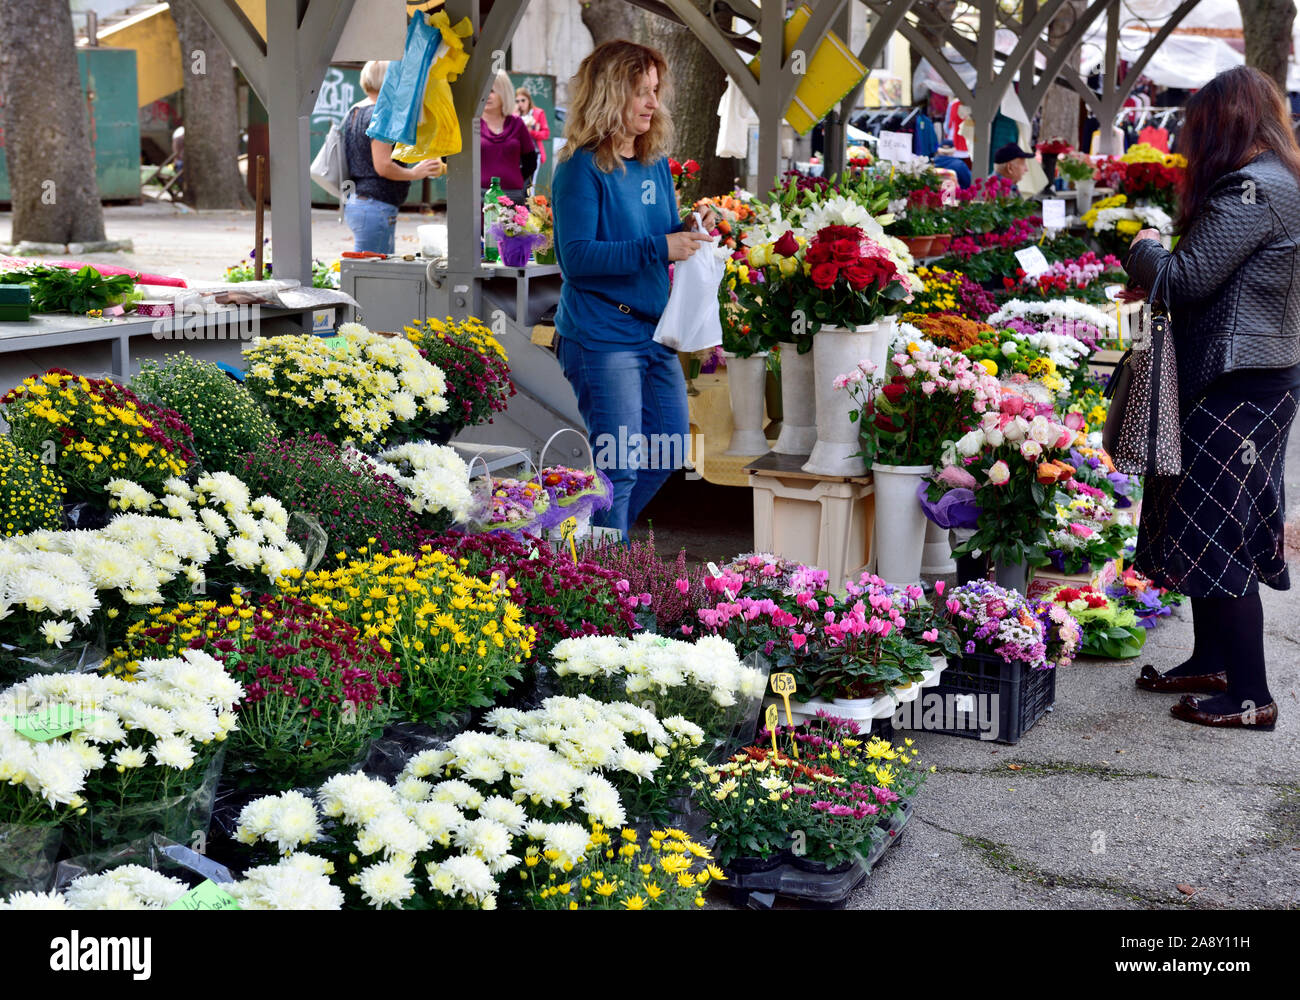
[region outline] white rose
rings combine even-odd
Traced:
[[[1004,429],[1004,434],[1007,441],[1013,443],[1018,443],[1026,437],[1030,424],[1021,417],[1017,416],[1007,423]]]
[[[955,446],[959,454],[965,457],[970,457],[979,453],[985,443],[985,434],[978,429],[968,432],[957,441]]]
[[[1035,417],[1032,422],[1028,425],[1027,431],[1030,438],[1040,444],[1046,444],[1054,438],[1051,428],[1050,422],[1044,417],[1040,415]]]
[[[1004,442],[1005,436],[1002,430],[995,427],[986,432],[985,438],[989,446],[996,448],[1001,446]]]
[[[1025,440],[1020,447],[1020,452],[1025,459],[1033,459],[1038,457],[1042,452],[1042,446],[1039,442],[1032,440]]]

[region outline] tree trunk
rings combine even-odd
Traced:
[[[80,80],[71,12],[67,3],[44,0],[0,0],[0,92],[3,96],[3,127],[13,214],[12,242],[28,241],[60,244],[105,240],[103,213],[95,173],[95,159],[88,123],[90,105]]]
[[[251,206],[252,202],[238,168],[239,134],[235,79],[230,56],[219,38],[199,13],[193,0],[171,0],[170,11],[178,32],[184,76],[184,199],[200,209],[234,209]]]
[[[642,10],[623,0],[593,0],[583,4],[582,19],[596,46],[613,39],[623,38],[658,49],[666,55],[672,79],[672,96],[668,109],[676,135],[672,156],[680,161],[694,159],[702,165],[699,179],[685,194],[695,198],[729,192],[736,183],[736,161],[714,156],[720,124],[716,111],[727,84],[727,77],[710,52],[686,27]]]
[[[1292,0],[1237,0],[1242,16],[1246,64],[1260,70],[1274,79],[1285,94],[1287,73],[1292,37],[1292,26],[1298,10]]]
[[[1047,90],[1042,103],[1039,139],[1043,141],[1058,136],[1077,146],[1080,140],[1080,97],[1072,88],[1053,84]],[[1048,27],[1048,43],[1044,50],[1049,53],[1058,48],[1087,7],[1087,0],[1069,0],[1060,10]],[[1032,117],[1036,109],[1026,108],[1027,113]]]

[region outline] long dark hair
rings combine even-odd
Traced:
[[[1177,233],[1185,233],[1201,211],[1212,187],[1219,178],[1242,167],[1261,151],[1272,150],[1300,182],[1300,151],[1281,92],[1271,78],[1253,67],[1242,66],[1220,73],[1188,100],[1177,148],[1188,160],[1176,226]]]

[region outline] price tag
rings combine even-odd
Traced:
[[[882,131],[879,135],[877,145],[878,154],[881,159],[897,163],[907,163],[913,159],[913,138],[912,133],[887,131]]]
[[[570,548],[574,564],[577,565],[578,561],[574,539],[577,527],[577,520],[575,516],[570,516],[561,523],[559,527],[563,540],[567,542]]]
[[[722,576],[722,573],[714,562],[711,561],[706,564],[706,567],[709,572],[714,578],[718,578]]]
[[[776,732],[779,724],[779,708],[774,704],[770,704],[765,711],[765,724],[769,731],[771,736],[773,753],[777,752]]]
[[[790,694],[796,690],[796,683],[792,674],[783,672],[772,675],[770,681],[771,689],[783,699],[787,723],[790,727],[794,726],[789,699]],[[792,745],[795,759],[799,757],[797,742],[792,738]]]
[[[349,350],[349,346],[346,337],[342,336],[320,337],[321,342],[335,354],[346,354]]]
[[[1066,208],[1064,199],[1045,199],[1042,204],[1043,212],[1042,216],[1044,228],[1052,230],[1063,230],[1066,226]]]
[[[239,910],[240,908],[235,898],[210,880],[206,880],[182,896],[166,909],[171,910]]]
[[[1113,302],[1117,301],[1119,294],[1124,290],[1124,286],[1119,284],[1111,284],[1104,287],[1104,293],[1108,301]]]
[[[1050,266],[1040,248],[1036,246],[1030,246],[1015,252],[1015,257],[1030,279],[1046,272]]]
[[[5,721],[11,723],[16,731],[29,739],[40,742],[44,742],[83,728],[88,723],[98,717],[92,713],[83,713],[81,708],[63,703],[46,707],[38,711],[16,716],[6,716]]]

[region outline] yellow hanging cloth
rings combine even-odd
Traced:
[[[453,26],[444,10],[428,16],[428,23],[440,31],[443,40],[430,68],[423,99],[421,119],[417,128],[416,141],[413,145],[395,144],[394,158],[405,163],[414,163],[430,158],[456,154],[462,150],[462,140],[450,84],[466,67],[470,57],[463,40],[472,34],[472,24],[468,16]]]

